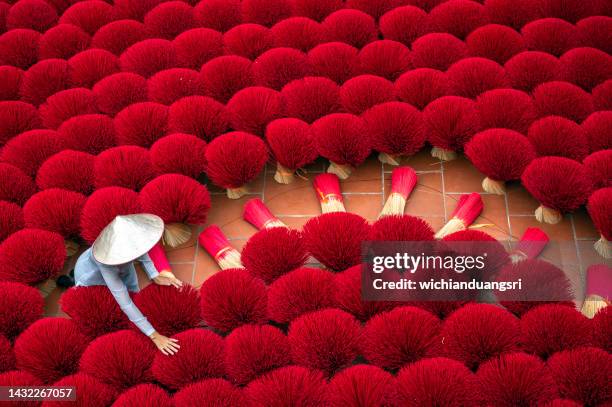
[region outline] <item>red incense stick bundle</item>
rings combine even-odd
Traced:
[[[476,193],[462,195],[459,199],[456,207],[451,215],[451,219],[436,233],[435,238],[440,239],[452,233],[466,229],[473,223],[483,210],[483,202],[480,194]]]
[[[272,214],[265,204],[258,198],[253,198],[246,202],[244,206],[243,217],[245,220],[254,226],[259,230],[276,227],[287,227],[282,221]]]
[[[414,170],[411,167],[405,166],[396,168],[392,172],[392,180],[391,191],[379,216],[379,218],[389,215],[403,215],[407,199],[417,184],[417,176]]]
[[[210,254],[222,269],[243,268],[240,258],[240,252],[232,247],[230,243],[219,227],[215,225],[211,225],[203,230],[199,236],[198,239],[199,244]]]
[[[609,242],[612,240],[612,216],[610,216],[610,209],[612,206],[612,187],[606,187],[598,190],[591,195],[588,200],[587,207],[588,212],[592,220],[600,234],[600,238],[595,244],[595,250],[603,257],[607,259],[612,258],[612,247]]]
[[[582,313],[589,318],[593,318],[598,311],[612,304],[612,268],[604,264],[591,265],[587,270],[586,283],[586,296],[582,306]]]
[[[339,179],[337,175],[326,173],[317,175],[313,180],[313,185],[321,206],[322,213],[339,212],[346,212],[343,202],[343,198],[341,192]]]
[[[148,254],[153,263],[155,267],[160,273],[165,272],[172,272],[172,270],[164,249],[162,245],[159,241],[153,248],[149,250]]]
[[[543,251],[549,240],[548,236],[545,232],[538,228],[530,227],[525,230],[523,235],[517,243],[513,253],[511,255],[511,259],[513,263],[528,259],[536,259],[542,251]]]

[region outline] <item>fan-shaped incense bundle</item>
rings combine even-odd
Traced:
[[[233,247],[228,240],[219,227],[215,225],[211,225],[203,230],[199,236],[198,239],[199,244],[209,253],[222,269],[242,268],[243,266],[240,259],[240,252]]]
[[[435,238],[440,239],[450,234],[458,231],[467,229],[476,219],[482,211],[483,207],[483,202],[480,194],[476,193],[462,195],[459,199],[456,207],[451,215],[451,219],[436,233]]]
[[[403,215],[407,199],[417,184],[417,176],[414,170],[411,167],[405,166],[396,168],[392,172],[392,180],[391,191],[379,216],[379,218],[389,215]]]

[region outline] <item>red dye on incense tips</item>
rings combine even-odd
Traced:
[[[350,9],[356,9],[364,12],[370,15],[377,20],[386,13],[401,4],[403,2],[399,2],[392,0],[348,0],[346,6]]]
[[[15,357],[11,342],[4,336],[0,335],[0,374],[8,371],[15,370]]]
[[[466,44],[469,51],[470,55],[480,57],[488,58],[500,64],[504,64],[507,61],[514,55],[526,50],[522,36],[516,31],[504,25],[493,24],[489,24],[478,28],[471,33],[466,38]]]
[[[307,52],[317,45],[325,41],[325,33],[322,27],[318,22],[306,17],[290,17],[275,24],[271,29],[271,34],[275,47],[283,47],[294,48],[302,51]]]
[[[407,46],[399,42],[390,40],[378,40],[365,45],[360,51],[358,56],[360,67],[363,73],[380,76],[392,81],[396,80],[400,75],[411,68],[411,61],[410,52]]]
[[[596,86],[612,77],[612,57],[605,52],[597,49],[586,47],[572,49],[563,54],[560,58],[560,65],[559,78],[579,86],[587,91],[591,91]]]
[[[96,0],[89,0],[87,1],[79,2],[72,5],[65,10],[59,20],[60,23],[71,24],[79,27],[92,36],[98,29],[114,20],[115,16],[115,12],[112,5],[102,1]]]
[[[600,111],[592,114],[582,123],[582,127],[586,134],[590,151],[593,152],[606,149],[612,149],[612,132],[609,130],[612,129],[612,113],[605,111]]]
[[[183,32],[174,39],[173,44],[177,57],[177,62],[179,66],[196,70],[200,69],[204,63],[216,57],[223,55],[222,35],[220,32],[206,28],[196,28]]]
[[[434,241],[434,232],[430,225],[422,219],[411,215],[403,215],[391,214],[382,217],[372,224],[368,239],[372,241],[406,241],[410,242],[425,241]]]
[[[340,87],[330,79],[322,77],[305,77],[305,78],[292,81],[283,87],[281,93],[283,100],[286,115],[289,117],[294,117],[310,123],[328,114],[339,112],[341,110],[340,95]]]
[[[591,154],[584,159],[583,163],[590,171],[595,184],[595,188],[603,188],[612,186],[612,149],[608,149],[606,150],[602,150]]]
[[[240,260],[240,254],[236,249],[232,247],[230,243],[219,227],[212,225],[204,229],[198,237],[198,242],[215,261],[217,262],[221,269],[244,268]]]
[[[266,51],[273,48],[273,41],[270,29],[258,24],[240,24],[227,31],[223,36],[223,43],[226,53],[241,56],[253,60]]]
[[[446,71],[452,64],[468,56],[468,49],[465,43],[453,35],[446,33],[430,33],[417,38],[412,45],[412,51],[410,55],[412,65],[416,68],[430,68],[442,71]]]
[[[361,242],[367,238],[370,227],[365,219],[358,215],[340,212],[322,214],[311,219],[304,225],[303,234],[306,247],[313,256],[327,267],[335,271],[342,271],[361,262]]]
[[[328,42],[317,46],[308,52],[308,60],[312,70],[313,75],[326,77],[334,81],[340,85],[352,77],[359,73],[358,50],[351,46],[342,42]]]
[[[411,193],[416,186],[418,179],[414,170],[409,166],[395,168],[392,172],[391,181],[391,191],[379,216],[379,218],[385,215],[403,215],[405,208],[406,202]],[[382,227],[381,232],[386,233],[393,233],[389,229],[396,225],[402,227],[401,224],[412,224],[411,227],[415,227],[419,231],[418,235],[429,235],[422,228],[417,226],[418,222],[413,222],[412,218],[405,218],[402,221],[394,220],[387,222],[379,223]],[[404,232],[400,232],[399,235],[409,236],[404,234]],[[416,240],[430,240],[425,238]]]
[[[326,0],[314,2],[307,0],[292,0],[291,3],[292,10],[294,15],[299,16],[307,17],[319,22],[333,12],[343,8],[343,4],[341,0]]]
[[[36,284],[59,275],[63,267],[66,255],[66,250],[63,237],[59,234],[39,229],[23,229],[6,238],[0,247],[0,276],[1,280],[20,282],[27,284]]]
[[[440,357],[434,357],[420,360],[403,368],[397,376],[397,403],[412,407],[433,403],[438,403],[444,405],[478,406],[478,394],[474,376],[470,370],[461,363],[454,360]]]
[[[116,133],[116,137],[118,144],[133,145],[144,147],[150,147],[155,141],[168,134],[168,107],[158,103],[150,102],[135,103],[121,110],[115,117],[114,121]]]
[[[94,182],[96,189],[113,186],[128,188],[136,191],[140,189],[156,176],[151,163],[149,151],[143,147],[125,145],[108,149],[96,156],[93,167],[93,172]]]
[[[277,369],[253,381],[245,388],[245,392],[248,399],[254,407],[279,407],[286,406],[289,401],[302,405],[319,405],[326,404],[328,399],[327,383],[321,371],[313,370],[298,366],[288,366],[283,368]]]
[[[191,329],[174,335],[181,347],[181,351],[173,355],[165,355],[160,352],[156,352],[151,370],[156,380],[171,389],[176,390],[203,379],[221,377],[226,373],[223,362],[224,344],[224,339],[211,331],[200,329]]]
[[[206,379],[186,386],[178,392],[174,394],[172,401],[174,406],[179,407],[187,407],[195,405],[208,407],[221,406],[236,406],[247,405],[250,401],[246,399],[241,388],[236,387],[226,380],[217,378],[215,379]]]
[[[444,72],[428,68],[418,68],[407,72],[402,75],[396,80],[394,85],[396,95],[400,101],[410,104],[421,110],[434,100],[448,94],[448,82]],[[411,56],[414,58],[414,48]]]
[[[198,2],[194,7],[194,17],[198,25],[201,26],[223,32],[227,31],[241,23],[240,1],[236,0],[224,1],[226,0],[208,0],[203,2]]]
[[[188,284],[183,284],[183,287],[179,290],[174,287],[162,286],[153,284],[146,287],[135,295],[134,302],[137,306],[159,333],[166,336],[171,336],[191,328],[196,328],[201,320],[199,309],[199,292]]]
[[[291,183],[294,179],[294,172],[308,164],[312,163],[318,155],[312,137],[309,125],[301,120],[292,118],[282,118],[270,122],[266,128],[265,134],[265,138],[272,153],[277,162],[277,169],[274,178],[278,183]]]
[[[283,103],[281,94],[273,89],[257,86],[245,88],[239,91],[231,98],[227,104],[227,111],[229,115],[231,125],[235,130],[247,132],[263,137],[267,124],[274,120],[283,117]]]
[[[135,73],[147,78],[160,71],[174,67],[177,61],[176,51],[171,41],[160,39],[146,39],[132,45],[123,52],[120,57],[120,63],[122,71],[131,72]]]
[[[609,206],[612,202],[612,187],[606,187],[596,191],[588,198],[587,209],[590,216],[593,222],[600,234],[600,240],[595,245],[596,251],[605,258],[610,258],[611,252],[609,241],[612,240],[612,221],[609,215]]]
[[[229,121],[229,117],[223,105],[211,98],[204,96],[187,96],[173,103],[170,107],[168,113],[168,127],[170,131],[192,134],[208,142],[214,138],[228,131],[230,127]]]
[[[379,28],[384,39],[397,41],[407,46],[411,46],[414,41],[419,38],[430,32],[431,28],[429,24],[428,16],[425,11],[418,7],[410,5],[396,7],[382,15],[379,21]]]
[[[23,210],[23,217],[26,227],[46,230],[60,234],[66,239],[73,239],[78,240],[80,233],[80,226],[79,221],[83,207],[86,201],[86,197],[79,193],[67,190],[53,188],[42,191],[35,194],[25,203]]]
[[[244,269],[227,269],[217,273],[203,283],[200,290],[201,298],[201,314],[206,324],[214,329],[224,333],[229,332],[238,327],[247,324],[264,324],[267,320],[267,294],[265,285],[262,281],[252,276]]]
[[[12,202],[4,201],[0,201],[0,243],[2,241],[15,232],[24,228],[24,218],[23,211],[20,206]]]
[[[94,338],[116,331],[130,328],[132,325],[117,303],[109,289],[104,286],[93,286],[89,287],[77,287],[71,288],[62,294],[60,301],[61,308],[76,324],[81,332],[89,337]]]
[[[368,156],[371,150],[369,137],[363,137],[367,134],[365,123],[360,117],[351,114],[343,113],[334,113],[326,116],[314,122],[311,128],[315,145],[320,155],[330,160],[331,164],[328,172],[334,173],[345,180],[350,174],[353,167],[356,167],[363,163]]]
[[[146,27],[140,22],[126,19],[111,22],[98,29],[91,39],[91,47],[103,49],[111,52],[116,55],[119,56],[131,46],[147,38]]]
[[[301,316],[310,312],[332,307],[335,305],[333,297],[334,295],[334,278],[331,272],[324,270],[312,268],[298,268],[280,277],[269,286],[268,295],[268,314],[269,318],[281,324],[286,324]]]
[[[39,291],[35,288],[19,283],[3,281],[0,284],[0,304],[5,311],[0,315],[0,334],[12,341],[24,330],[34,322],[43,316],[44,310],[44,301]]]
[[[35,176],[41,165],[50,157],[62,151],[65,147],[59,135],[54,130],[39,129],[41,130],[32,130],[22,133],[8,141],[0,153],[0,160],[6,163],[17,167],[30,176]]]
[[[19,90],[24,76],[24,71],[18,68],[6,65],[0,67],[0,100],[4,101],[17,100],[20,98]]]
[[[322,25],[329,41],[342,42],[360,49],[370,42],[375,41],[378,37],[375,20],[369,15],[361,11],[353,9],[340,9],[330,14],[323,20]]]
[[[509,82],[507,76],[503,67],[495,62],[485,58],[477,57],[472,57],[463,59],[453,64],[446,72],[452,94],[470,98],[475,98],[482,93],[488,90],[499,88],[505,88],[509,86]]]
[[[79,331],[77,326],[71,319],[59,318],[44,318],[32,324],[16,338],[14,349],[17,367],[34,375],[47,384],[52,383],[65,376],[75,373],[78,367],[78,363],[82,353],[89,342],[88,338]]]
[[[72,89],[62,90],[47,98],[45,103],[40,106],[39,110],[43,125],[51,129],[57,129],[62,123],[71,118],[78,115],[99,113],[95,103],[95,96],[91,90],[83,88],[74,88]]]
[[[557,304],[545,304],[533,308],[521,316],[522,347],[526,352],[534,354],[545,360],[554,354],[561,351],[591,345],[591,321],[573,307]]]
[[[206,162],[205,157],[206,143],[198,137],[188,134],[176,133],[161,138],[152,145],[150,151],[150,157],[151,163],[155,172],[161,174],[175,173],[184,175],[197,180],[206,170]]]
[[[96,190],[88,199],[83,209],[80,221],[81,225],[81,235],[87,243],[92,244],[101,232],[116,216],[140,213],[141,209],[138,200],[138,196],[137,192],[126,188],[118,187],[107,187]]]
[[[484,402],[490,405],[503,406],[510,406],[522,404],[544,404],[558,397],[557,386],[544,362],[537,357],[523,353],[511,353],[503,355],[499,358],[483,363],[476,374],[477,383]]]
[[[266,205],[258,198],[251,198],[244,204],[243,219],[253,225],[256,229],[261,230],[279,227],[287,227],[282,221],[272,214]]]
[[[88,196],[94,189],[94,181],[92,176],[94,165],[94,156],[90,154],[72,150],[64,150],[51,156],[41,165],[36,177],[36,183],[40,189],[60,188],[81,193]]]
[[[572,24],[559,18],[543,18],[531,22],[522,27],[521,31],[526,47],[530,50],[545,52],[554,56],[558,57],[568,50],[578,46],[578,37],[576,31],[576,27]]]
[[[226,189],[229,198],[236,199],[246,194],[246,184],[256,178],[262,170],[268,159],[268,153],[265,143],[258,137],[248,133],[236,131],[225,134],[216,138],[206,147],[206,159],[208,163],[207,173],[212,182],[216,185]]]
[[[533,94],[534,102],[539,113],[540,117],[551,115],[561,116],[576,122],[581,122],[591,114],[594,110],[593,99],[591,95],[577,86],[567,82],[557,81],[553,81],[539,85],[534,89]]]
[[[395,100],[394,88],[392,82],[384,78],[373,75],[360,75],[347,80],[342,86],[340,90],[340,97],[342,105],[349,113],[360,114],[375,105],[386,102]]]
[[[135,20],[142,21],[147,12],[148,12],[161,2],[158,0],[147,0],[143,1],[127,0],[117,0],[115,3],[116,14],[120,17],[126,19],[131,19]]]
[[[576,27],[580,40],[581,45],[598,49],[609,54],[612,53],[612,48],[605,33],[612,29],[612,17],[601,15],[597,16],[592,16],[582,19],[576,23]]]
[[[194,70],[181,68],[174,68],[155,73],[148,81],[148,90],[149,100],[162,104],[169,105],[184,97],[196,95],[203,95],[205,91],[198,72]]]
[[[278,90],[293,80],[302,78],[310,74],[310,69],[307,58],[305,53],[295,49],[286,48],[274,48],[264,52],[255,60],[252,69],[254,79],[256,84]]]
[[[447,317],[442,326],[441,336],[445,338],[443,345],[443,353],[449,357],[462,362],[470,369],[475,370],[479,364],[496,357],[504,353],[518,350],[520,335],[520,327],[519,320],[507,311],[490,304],[467,304]]]
[[[595,107],[595,110],[599,111],[612,110],[612,80],[608,80],[593,88],[592,93],[594,103]]]
[[[251,274],[263,280],[268,284],[290,271],[298,268],[304,265],[308,259],[308,254],[304,245],[301,232],[285,227],[271,227],[259,231],[248,240],[242,251],[241,260],[244,265]]]
[[[442,160],[450,160],[456,158],[456,152],[462,149],[464,144],[470,140],[481,128],[480,119],[475,103],[471,100],[466,98],[455,96],[445,96],[432,101],[423,111],[425,122],[427,126],[428,136],[428,141],[435,147],[432,150],[432,155]]]
[[[112,386],[118,390],[124,390],[141,383],[147,383],[152,381],[151,366],[157,351],[151,341],[141,333],[130,330],[122,330],[99,337],[91,342],[83,353],[79,365],[79,370],[94,377],[102,382]]]
[[[557,0],[545,0],[539,2],[540,12],[544,17],[556,17],[574,23],[583,18],[593,15],[603,14],[605,12],[606,8],[603,3],[598,2],[586,3],[574,0],[566,2],[561,2]]]
[[[612,350],[612,307],[605,307],[597,312],[592,320],[592,324],[593,342],[596,346],[609,352]]]
[[[270,27],[276,23],[291,16],[291,4],[289,0],[247,0],[242,2],[241,6],[242,20],[249,23],[255,23]]]
[[[461,39],[465,39],[467,35],[479,27],[488,23],[488,17],[483,6],[477,2],[465,0],[453,0],[439,4],[429,12],[430,23],[434,30],[441,32],[447,32]]]
[[[545,232],[538,228],[532,227],[528,227],[514,247],[515,254],[519,256],[517,260],[536,259],[544,249],[550,239]]]
[[[178,1],[162,2],[147,13],[144,18],[144,22],[148,35],[153,38],[161,38],[171,40],[184,31],[195,27],[196,24],[192,7],[183,2]]]
[[[504,65],[510,84],[513,88],[529,92],[539,85],[546,82],[552,81],[557,79],[559,65],[559,60],[553,56],[547,53],[538,51],[524,51],[515,55],[507,61]]]
[[[499,194],[505,194],[505,181],[518,180],[529,163],[536,158],[536,151],[528,138],[513,130],[498,128],[492,128],[476,134],[465,146],[465,154],[478,170],[486,176],[482,183],[483,189],[487,192]]]
[[[235,384],[246,384],[272,370],[283,367],[291,363],[289,343],[284,333],[279,329],[270,325],[245,325],[234,330],[225,340],[225,347],[224,362],[227,373]]]
[[[411,156],[421,149],[425,142],[426,134],[424,121],[421,113],[411,105],[401,102],[386,102],[372,107],[362,114],[366,125],[373,149],[379,151],[379,161],[397,165],[399,164],[397,159],[401,156]]]
[[[557,353],[549,359],[548,366],[558,386],[560,395],[586,405],[599,405],[609,403],[611,399],[608,383],[612,368],[612,356],[604,350],[591,347],[584,347]]]
[[[37,62],[38,58],[38,45],[41,34],[33,30],[27,29],[15,29],[4,33],[0,37],[0,53],[3,57],[3,63],[9,65],[25,70]]]
[[[324,173],[316,176],[313,180],[313,187],[321,206],[322,213],[337,212],[346,212],[344,207],[339,178],[334,174]]]
[[[11,7],[6,17],[6,28],[10,30],[18,28],[23,28],[32,29],[40,32],[44,32],[56,24],[58,19],[57,13],[53,6],[42,0],[19,0]]]
[[[27,131],[42,128],[42,123],[39,114],[36,108],[30,104],[18,101],[0,101],[0,145],[4,145],[8,141],[20,134]]]
[[[227,103],[235,93],[247,87],[254,86],[254,82],[252,72],[252,62],[248,59],[244,57],[235,55],[224,55],[212,59],[203,65],[200,72],[202,82],[207,95],[222,103]]]
[[[588,142],[584,130],[577,124],[571,120],[558,116],[547,116],[536,121],[530,126],[527,135],[528,139],[534,147],[538,156],[557,156],[569,158],[578,161],[582,161],[588,153]]]
[[[156,405],[159,407],[171,407],[174,405],[171,398],[165,390],[158,386],[153,384],[140,384],[124,392],[117,398],[113,404],[117,407],[138,407],[144,405]]]
[[[523,173],[521,180],[526,189],[542,204],[536,211],[536,219],[548,223],[558,223],[562,217],[561,212],[571,212],[585,203],[592,190],[593,182],[588,169],[576,161],[561,157],[542,157],[536,159],[529,164]]]
[[[36,191],[36,186],[30,177],[17,167],[4,163],[0,163],[0,200],[8,201],[22,206]]]
[[[485,92],[479,95],[476,100],[476,107],[479,113],[481,125],[483,129],[494,128],[502,128],[514,130],[520,133],[525,134],[528,128],[537,116],[537,111],[530,96],[524,92],[512,89],[493,89]],[[502,109],[505,113],[499,113]]]
[[[374,403],[374,405],[391,405],[395,399],[395,379],[391,374],[375,366],[360,364],[348,368],[335,375],[331,380],[328,387],[329,393],[329,402],[331,406],[337,407],[349,405],[358,405],[363,402],[370,403]]]
[[[119,72],[119,59],[109,51],[97,49],[90,49],[79,53],[68,60],[70,71],[70,79],[72,86],[78,87],[91,88],[100,80],[109,75]]]
[[[343,368],[349,366],[358,355],[361,330],[360,325],[352,315],[336,309],[326,309],[305,314],[292,321],[289,327],[288,336],[293,361],[298,364],[313,369],[319,369],[329,376],[331,376]]]
[[[108,76],[94,85],[93,90],[98,108],[102,112],[111,115],[115,115],[125,108],[134,103],[143,102],[147,100],[147,84],[146,79],[139,75],[127,72],[123,72]]]
[[[399,307],[390,311],[382,313],[373,317],[368,321],[363,329],[361,343],[362,355],[371,363],[382,368],[394,370],[428,356],[433,356],[438,352],[439,335],[441,323],[437,317],[422,309],[414,307]]]
[[[45,102],[47,98],[60,91],[67,89],[71,87],[70,68],[68,62],[62,59],[45,59],[31,66],[23,75],[22,81],[18,91],[22,101],[30,103],[37,106]]]
[[[72,149],[92,154],[98,154],[105,150],[115,146],[115,132],[113,120],[108,116],[100,114],[89,114],[76,116],[67,120],[58,128],[58,132],[65,145]]]

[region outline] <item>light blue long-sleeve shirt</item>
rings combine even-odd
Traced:
[[[155,330],[146,318],[133,302],[128,292],[139,292],[137,275],[133,262],[128,263],[116,266],[109,266],[101,264],[94,259],[91,247],[81,254],[76,263],[74,272],[76,286],[91,286],[104,285],[108,287],[121,309],[133,324],[134,323],[145,335],[150,336]],[[147,253],[135,260],[141,262],[146,273],[151,280],[160,274]]]

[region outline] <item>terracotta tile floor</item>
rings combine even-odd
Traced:
[[[516,241],[528,226],[541,227],[549,236],[552,242],[542,256],[554,262],[562,260],[576,282],[582,281],[586,265],[604,262],[593,249],[593,244],[599,237],[584,209],[572,215],[566,215],[562,222],[556,225],[547,225],[537,222],[532,213],[539,204],[518,183],[509,185],[507,194],[503,196],[482,193],[481,186],[482,175],[463,157],[443,164],[430,156],[428,151],[423,150],[417,155],[405,160],[402,164],[412,166],[419,176],[419,181],[406,206],[406,213],[424,218],[437,230],[445,223],[461,193],[481,192],[484,203],[484,211],[476,221],[484,231],[503,241]],[[291,185],[280,185],[273,180],[274,166],[269,165],[264,173],[250,185],[250,194],[238,200],[229,200],[223,191],[211,186],[212,208],[208,216],[208,224],[217,224],[239,250],[257,230],[242,219],[242,209],[245,202],[252,197],[260,197],[275,215],[291,227],[300,228],[309,218],[320,214],[320,207],[311,186],[312,174],[323,172],[327,165],[323,159],[307,168],[307,179],[298,179]],[[347,180],[341,182],[347,211],[358,213],[371,221],[376,219],[390,190],[390,178],[393,167],[381,164],[374,155]],[[175,272],[180,279],[199,287],[205,279],[219,270],[215,262],[197,243],[196,236],[204,227],[196,227],[191,240],[179,248],[169,250],[168,256]],[[47,298],[47,312],[52,315],[59,314],[58,300],[62,292],[55,288]],[[141,278],[142,285],[147,284],[146,278]]]

